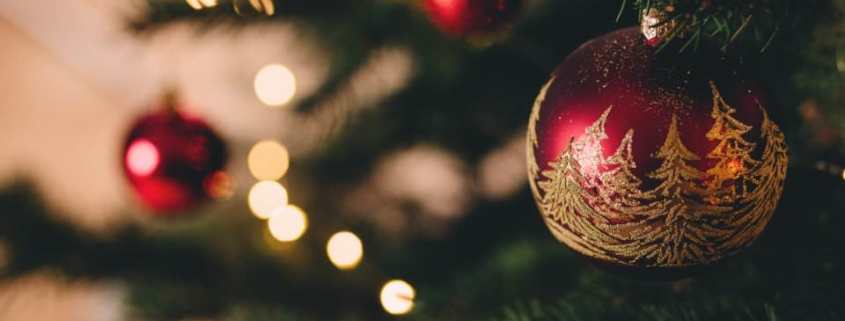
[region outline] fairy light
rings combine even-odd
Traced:
[[[250,0],[250,3],[256,11],[261,12],[263,11],[267,16],[273,16],[275,13],[275,9],[274,4],[272,0]]]
[[[308,226],[307,217],[303,211],[299,207],[292,205],[286,205],[275,210],[268,221],[268,227],[272,236],[277,240],[283,242],[290,242],[298,240],[305,232]]]
[[[278,180],[286,173],[289,167],[289,154],[287,149],[277,141],[273,140],[264,140],[255,144],[250,151],[248,155],[248,167],[251,173],[256,179],[263,180]]]
[[[277,64],[272,64],[264,67],[258,72],[255,78],[254,85],[255,92],[259,100],[270,107],[276,107],[281,106],[287,103],[294,97],[296,90],[296,81],[295,76],[287,67]]]
[[[205,8],[211,8],[217,6],[217,0],[185,0],[185,1],[189,6],[195,10],[201,10]]]
[[[359,238],[353,233],[346,231],[335,233],[329,240],[327,246],[327,253],[330,260],[338,269],[345,270],[355,268],[361,260],[363,255],[363,247]]]
[[[203,7],[201,3],[197,0],[185,0],[188,5],[195,10],[201,10]]]
[[[286,189],[280,184],[278,182],[265,180],[257,183],[250,189],[248,197],[248,204],[253,214],[260,219],[268,219],[277,208],[287,205],[288,201],[288,195]]]
[[[273,16],[275,13],[275,9],[274,4],[272,0],[263,0],[263,4],[265,13],[267,16]]]
[[[401,315],[409,313],[413,309],[416,293],[413,287],[403,280],[392,280],[383,285],[380,295],[380,300],[382,305],[386,312],[393,315]]]

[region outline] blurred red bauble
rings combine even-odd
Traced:
[[[518,13],[522,5],[523,0],[424,0],[426,9],[430,19],[438,28],[449,34],[457,36],[480,36],[492,34],[504,28]]]
[[[762,232],[774,211],[782,191],[787,162],[785,137],[766,114],[762,92],[744,71],[743,61],[723,54],[718,47],[703,41],[699,50],[680,52],[681,39],[660,51],[636,27],[617,31],[588,42],[575,51],[557,68],[537,99],[530,119],[528,155],[530,183],[537,203],[549,228],[558,239],[582,255],[623,272],[641,272],[680,276],[733,255],[748,247]]]
[[[204,122],[200,119],[186,115],[172,108],[167,108],[142,117],[133,125],[125,142],[123,153],[123,165],[125,173],[136,194],[143,204],[158,215],[169,216],[188,210],[204,201],[221,196],[227,188],[228,178],[223,171],[227,158],[227,147],[218,135]]]

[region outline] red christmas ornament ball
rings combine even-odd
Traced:
[[[457,36],[475,36],[492,34],[506,26],[518,13],[522,5],[522,0],[425,0],[424,4],[430,19],[438,28],[449,34]]]
[[[739,253],[753,242],[765,228],[781,195],[787,160],[784,136],[765,111],[763,95],[751,76],[744,71],[743,60],[730,57],[705,41],[698,50],[679,51],[684,40],[677,41],[660,51],[636,27],[616,31],[588,42],[571,54],[554,72],[537,99],[530,120],[528,135],[528,157],[530,182],[535,199],[549,228],[558,239],[582,255],[619,271],[682,275]]]
[[[227,147],[221,138],[202,120],[173,109],[164,109],[144,116],[137,120],[132,127],[126,139],[123,150],[123,166],[125,174],[139,200],[147,207],[158,214],[183,212],[209,199],[221,196],[221,191],[226,189],[227,177],[223,170],[227,160]]]

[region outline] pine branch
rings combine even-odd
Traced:
[[[768,303],[757,303],[751,304],[741,301],[719,299],[712,302],[701,302],[670,305],[651,305],[616,307],[612,309],[607,309],[604,304],[582,300],[561,300],[545,304],[535,300],[524,302],[518,302],[503,309],[502,316],[491,319],[495,321],[554,321],[577,320],[650,320],[680,320],[687,321],[710,320],[763,321],[775,321],[780,320],[776,309]]]
[[[681,48],[682,52],[691,46],[697,47],[703,35],[717,39],[722,43],[722,50],[727,50],[729,45],[746,36],[753,37],[755,42],[760,43],[761,52],[767,49],[784,26],[794,27],[799,24],[813,20],[830,5],[830,0],[635,0],[631,5],[638,14],[652,10],[664,13],[666,18],[655,25],[672,24],[674,28],[670,35],[661,40],[661,49],[671,42],[677,39],[684,42]],[[629,2],[623,0],[617,20],[621,17],[622,13]]]

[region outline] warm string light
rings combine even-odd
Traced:
[[[363,246],[359,238],[354,234],[347,231],[335,233],[329,240],[327,246],[327,253],[330,260],[338,269],[346,270],[355,268],[361,260],[363,255]]]
[[[202,10],[202,9],[215,7],[217,5],[217,1],[215,0],[185,0],[188,5],[195,10]]]
[[[268,16],[274,16],[275,12],[274,4],[272,0],[249,0],[252,7],[258,12],[264,12]]]
[[[380,295],[380,300],[382,305],[386,312],[393,315],[401,315],[409,313],[413,309],[416,293],[413,287],[403,280],[392,280],[383,285]]]
[[[270,107],[278,107],[286,104],[294,97],[296,90],[296,81],[295,76],[287,67],[277,64],[272,64],[264,67],[258,72],[255,78],[254,85],[255,92],[259,100]]]
[[[823,161],[817,161],[815,165],[815,168],[820,171],[827,172],[829,172],[835,175],[840,175],[843,180],[845,180],[845,169],[843,169],[843,166],[839,166],[834,164],[828,164],[827,162]]]
[[[289,167],[289,154],[287,149],[277,141],[273,140],[263,140],[253,146],[248,155],[248,167],[253,176],[259,180],[278,180],[286,173]]]
[[[260,219],[268,219],[277,208],[287,205],[288,201],[288,195],[286,190],[280,183],[273,181],[265,180],[257,183],[250,189],[248,197],[248,204],[253,214]]]
[[[249,205],[256,218],[268,219],[267,226],[273,238],[281,242],[292,242],[298,240],[308,228],[308,220],[306,215],[298,206],[288,205],[287,191],[276,181],[285,175],[290,165],[288,150],[276,140],[264,140],[255,144],[250,151],[247,159],[250,173],[261,182],[254,185],[249,194]],[[259,100],[266,105],[273,107],[285,105],[294,97],[296,90],[296,80],[294,74],[285,66],[275,64],[263,67],[256,75],[254,83],[255,92]],[[335,233],[328,241],[326,249],[329,260],[340,270],[354,269],[363,258],[363,244],[355,234],[347,231]],[[381,293],[381,302],[387,312],[396,315],[405,314],[413,310],[415,291],[408,283],[400,280],[393,280],[384,286]],[[272,16],[275,10],[271,0],[250,0],[250,4],[258,11]]]
[[[303,235],[307,229],[308,225],[307,217],[303,211],[299,207],[292,205],[286,205],[275,210],[268,221],[268,227],[272,236],[277,240],[281,242],[290,242],[298,240]]]

